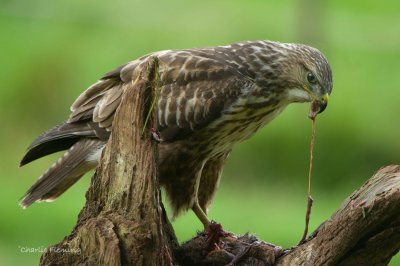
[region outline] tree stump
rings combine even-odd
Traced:
[[[151,105],[153,93],[157,88],[158,59],[151,56],[137,80],[126,86],[123,99],[116,113],[111,136],[106,146],[99,166],[86,195],[87,201],[71,234],[60,243],[48,248],[41,258],[40,265],[242,265],[386,265],[400,249],[400,166],[394,165],[381,168],[360,188],[347,198],[339,209],[325,222],[301,245],[285,250],[260,240],[249,234],[238,236],[224,232],[215,224],[206,232],[202,232],[192,239],[178,246],[173,229],[167,218],[162,202],[158,180],[157,157],[157,145],[153,140],[149,129],[142,130],[145,126],[145,120],[152,111]]]
[[[158,58],[150,58],[136,81],[127,85],[123,99],[116,113],[113,125],[117,130],[113,130],[102,156],[101,163],[92,179],[90,188],[86,195],[87,200],[85,206],[79,215],[77,223],[71,234],[60,243],[47,249],[41,259],[41,265],[75,265],[79,264],[88,265],[173,265],[173,249],[177,242],[171,225],[168,220],[161,201],[161,196],[157,176],[157,145],[153,140],[149,129],[142,132],[145,125],[145,119],[151,110],[152,97],[155,87],[158,71]],[[71,250],[80,252],[67,252]]]

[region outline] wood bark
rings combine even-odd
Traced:
[[[180,261],[185,262],[181,265],[277,265],[282,266],[305,265],[317,266],[322,265],[352,265],[356,266],[363,265],[387,265],[391,258],[400,250],[400,166],[392,165],[381,168],[362,186],[346,199],[340,208],[309,237],[305,243],[287,250],[283,250],[276,246],[259,240],[254,236],[248,234],[238,237],[232,235],[222,237],[215,242],[223,248],[210,250],[204,248],[210,237],[203,233],[183,244],[177,254]]]
[[[400,250],[400,166],[392,165],[380,169],[359,189],[347,198],[342,205],[332,216],[329,220],[322,224],[306,243],[292,250],[285,256],[279,259],[277,265],[387,265],[391,258]]]
[[[41,265],[75,265],[79,264],[88,265],[171,265],[173,261],[173,250],[176,240],[173,230],[167,218],[161,202],[160,190],[157,179],[157,145],[153,140],[149,129],[142,130],[145,125],[145,119],[151,110],[152,95],[156,86],[157,79],[158,59],[150,58],[138,79],[127,86],[123,99],[116,113],[113,126],[119,130],[113,130],[102,156],[101,163],[92,179],[90,188],[86,195],[87,201],[85,206],[79,215],[77,223],[71,234],[60,243],[47,249],[41,259]]]
[[[78,218],[77,223],[71,234],[60,243],[48,248],[41,258],[40,265],[281,265],[386,265],[400,249],[400,166],[394,165],[381,168],[360,188],[347,198],[339,209],[325,222],[301,245],[285,250],[272,244],[259,240],[255,236],[247,234],[240,236],[224,232],[218,224],[214,224],[208,228],[207,232],[202,232],[192,239],[178,246],[174,232],[168,220],[162,203],[157,176],[157,146],[153,139],[149,129],[142,130],[145,126],[145,120],[151,109],[152,96],[157,86],[158,58],[150,58],[138,79],[127,86],[123,99],[116,113],[111,136],[103,153],[102,159],[86,195],[87,201]]]

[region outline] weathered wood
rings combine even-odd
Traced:
[[[283,250],[273,245],[259,240],[254,236],[250,235],[221,237],[214,242],[221,248],[208,250],[210,237],[206,234],[202,233],[182,245],[176,254],[177,258],[181,265],[234,265],[256,265],[276,265],[283,266],[310,265],[314,266],[325,265],[387,265],[390,260],[400,249],[400,166],[395,165],[382,168],[378,171],[359,189],[352,194],[332,216],[329,220],[323,223],[304,243],[289,250]]]
[[[345,201],[336,213],[327,221],[321,225],[317,231],[315,236],[306,243],[296,248],[278,261],[277,265],[387,265],[390,259],[400,250],[400,166],[393,165],[382,168],[373,175],[361,188],[356,191],[348,198]]]
[[[102,157],[100,165],[92,181],[90,188],[86,195],[87,201],[78,218],[78,222],[70,236],[66,237],[61,243],[47,249],[41,259],[41,265],[75,265],[79,264],[92,265],[171,265],[173,261],[173,250],[176,240],[172,227],[168,221],[160,199],[161,195],[157,178],[158,171],[156,162],[157,154],[157,146],[153,141],[149,130],[145,130],[142,136],[144,121],[149,111],[157,79],[158,59],[150,58],[147,65],[143,69],[139,78],[131,84],[127,84],[122,102],[116,113],[113,127],[119,130],[113,130]],[[62,249],[76,252],[53,252]]]

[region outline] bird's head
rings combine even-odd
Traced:
[[[313,102],[317,104],[319,108],[318,113],[322,112],[326,109],[328,102],[328,98],[332,91],[332,72],[328,62],[324,55],[319,50],[305,45],[295,44],[290,44],[288,47],[288,52],[286,56],[286,71],[283,72],[286,77],[284,77],[290,85],[286,89],[286,99],[291,102]]]

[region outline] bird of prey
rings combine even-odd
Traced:
[[[97,166],[103,149],[113,129],[112,125],[115,113],[128,86],[137,78],[150,55],[158,58],[160,79],[158,99],[156,104],[157,128],[160,136],[159,151],[159,180],[166,191],[171,203],[174,216],[189,209],[193,210],[205,227],[209,224],[207,212],[217,189],[225,162],[235,143],[248,139],[257,131],[281,113],[288,104],[296,102],[309,102],[318,103],[320,113],[326,108],[332,88],[332,76],[331,69],[324,55],[316,49],[302,44],[293,44],[270,41],[246,41],[229,45],[198,49],[170,50],[155,52],[123,65],[108,73],[79,96],[72,105],[68,120],[50,129],[33,141],[21,162],[21,166],[46,155],[63,150],[67,150],[27,191],[20,204],[24,208],[38,201],[51,201],[58,197],[77,181],[84,174]]]

